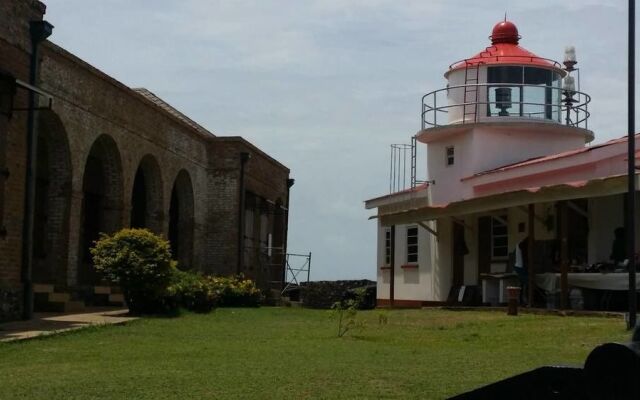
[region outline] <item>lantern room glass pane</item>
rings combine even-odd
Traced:
[[[535,67],[513,66],[495,66],[487,68],[487,103],[487,116],[492,117],[505,116],[552,120],[559,122],[561,117],[561,78],[560,74],[549,69]]]
[[[523,75],[523,67],[519,66],[496,66],[487,68],[487,83],[491,84],[494,83],[503,85],[491,86],[490,84],[487,88],[488,103],[487,108],[487,116],[491,117],[504,116],[521,116],[521,103]],[[512,86],[503,84],[516,84]]]
[[[525,83],[523,102],[523,117],[532,118],[551,119],[551,89],[548,88],[551,84],[552,75],[550,70],[540,68],[528,67],[524,67],[524,85]]]
[[[494,67],[489,67],[487,73],[487,83],[514,83],[518,84],[523,82],[523,68],[518,66],[498,66]]]

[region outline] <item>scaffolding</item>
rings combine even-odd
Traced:
[[[287,253],[285,261],[285,266],[284,287],[281,293],[283,295],[290,291],[299,289],[302,281],[308,283],[310,279],[311,263],[311,259],[312,253],[310,252],[307,254],[303,254]]]
[[[417,140],[415,136],[411,136],[410,144],[391,144],[390,149],[389,188],[389,193],[395,193],[409,189],[415,189],[417,185],[426,182],[417,178]]]

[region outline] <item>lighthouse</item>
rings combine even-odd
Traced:
[[[623,208],[627,191],[627,137],[587,146],[594,140],[594,133],[589,129],[590,97],[581,90],[574,47],[567,47],[562,63],[540,56],[524,48],[518,29],[514,23],[503,19],[490,32],[488,46],[471,57],[452,63],[444,73],[446,84],[422,96],[419,132],[411,135],[412,145],[391,145],[390,193],[365,200],[365,208],[377,212],[369,218],[377,221],[377,301],[379,306],[421,307],[427,305],[496,305],[506,303],[506,286],[523,286],[529,305],[564,309],[584,306],[580,301],[570,304],[570,295],[579,300],[583,290],[624,291],[629,277],[610,259],[612,244],[624,223]],[[411,187],[398,187],[399,175],[405,165],[411,165]],[[419,146],[426,146],[427,161],[419,164],[415,150]],[[593,273],[593,265],[610,265],[611,274]],[[516,273],[516,262],[529,270],[526,276]],[[402,153],[408,148],[412,149],[410,163],[403,160]],[[417,168],[427,175],[423,182],[414,178]],[[522,253],[525,245],[528,255],[517,262],[518,249]]]
[[[494,26],[490,36],[490,45],[471,57],[451,64],[444,75],[447,81],[446,87],[427,93],[422,99],[422,126],[416,137],[417,141],[427,144],[427,167],[428,181],[432,184],[431,198],[434,204],[469,198],[473,195],[469,186],[464,184],[464,178],[505,165],[581,147],[595,139],[588,127],[590,97],[576,88],[576,81],[572,73],[575,69],[575,49],[567,48],[563,64],[537,55],[520,45],[521,37],[515,24],[505,19]]]

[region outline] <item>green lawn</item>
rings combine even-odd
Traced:
[[[387,325],[379,325],[381,311],[360,312],[358,317],[365,322],[364,327],[341,338],[335,337],[336,324],[325,311],[284,308],[220,309],[208,315],[186,315],[174,319],[150,318],[120,326],[98,327],[26,342],[0,344],[0,399],[164,399],[213,398],[250,399],[356,399],[399,398],[440,399],[538,366],[553,364],[580,365],[594,346],[605,341],[627,341],[628,335],[621,319],[522,315],[513,318],[496,312],[457,312],[437,310],[413,310],[384,312],[388,319]]]

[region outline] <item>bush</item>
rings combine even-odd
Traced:
[[[252,280],[246,279],[241,275],[236,277],[208,277],[206,278],[219,295],[219,305],[222,307],[255,307],[259,306],[262,300],[262,295],[260,291]]]
[[[175,262],[171,260],[171,255],[169,242],[145,229],[123,229],[112,235],[102,235],[91,250],[95,267],[108,281],[121,287],[130,311],[134,313],[168,313],[176,310],[177,304],[167,291],[176,271]]]
[[[214,285],[208,277],[203,276],[187,272],[176,270],[174,273],[174,277],[172,282],[168,288],[168,296],[176,301],[179,306],[188,310],[200,313],[207,313],[214,309],[218,302],[219,298],[218,288]]]

